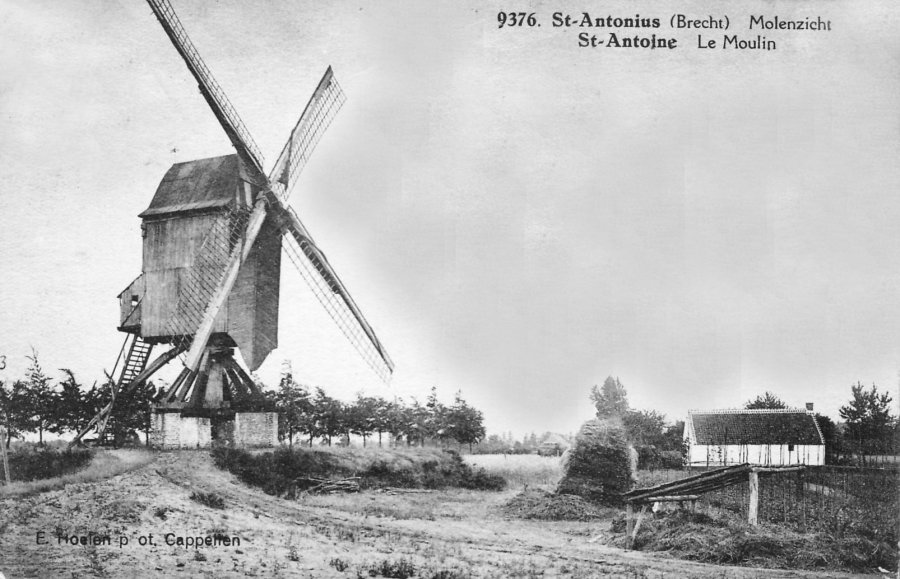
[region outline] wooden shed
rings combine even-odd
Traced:
[[[169,342],[176,336],[194,333],[206,305],[195,298],[199,285],[215,285],[224,270],[228,255],[236,243],[241,243],[242,222],[257,191],[246,178],[237,154],[175,164],[168,171],[160,183],[148,208],[142,212],[143,262],[142,273],[120,295],[120,329],[137,333],[148,342]],[[214,331],[220,341],[237,346],[251,371],[258,368],[277,343],[281,247],[281,236],[275,223],[267,219],[224,307],[216,318]]]

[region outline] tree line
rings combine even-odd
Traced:
[[[45,434],[50,433],[58,435],[79,432],[111,400],[113,380],[108,374],[102,383],[95,382],[88,388],[81,384],[70,369],[60,369],[62,377],[56,381],[44,371],[39,361],[37,353],[34,349],[28,358],[29,364],[24,378],[15,380],[10,383],[0,380],[0,424],[6,428],[5,447],[9,448],[12,438],[21,438],[28,434],[37,434],[39,443],[43,443]],[[141,432],[148,435],[150,427],[150,412],[151,404],[161,392],[152,382],[147,382],[126,393],[121,393],[116,397],[115,410],[107,424],[108,436],[118,442],[123,442]]]
[[[422,445],[432,443],[444,446],[452,442],[470,446],[484,439],[483,414],[465,401],[460,391],[456,393],[452,404],[446,405],[440,401],[435,387],[423,403],[414,398],[407,402],[400,398],[391,400],[360,394],[351,403],[332,398],[321,388],[310,389],[295,382],[290,374],[285,374],[275,390],[268,389],[260,382],[261,400],[254,400],[258,406],[274,407],[279,413],[279,437],[291,446],[298,437],[311,446],[317,439],[329,445],[347,440],[350,435],[362,436],[364,446],[374,436],[380,446],[387,435],[393,444]],[[114,380],[108,374],[104,381],[85,388],[70,369],[61,369],[61,379],[55,380],[42,369],[37,353],[33,351],[24,378],[8,382],[0,380],[0,425],[6,427],[5,447],[9,448],[12,439],[35,433],[41,445],[47,433],[61,435],[80,431],[110,400]],[[166,390],[149,381],[116,396],[114,411],[107,422],[106,439],[117,444],[133,441],[138,433],[143,433],[146,440],[149,436],[152,406]]]
[[[470,447],[483,439],[485,435],[482,412],[468,404],[458,390],[451,405],[445,405],[438,399],[436,386],[432,388],[424,404],[413,397],[408,403],[401,398],[391,400],[359,393],[352,402],[343,402],[327,395],[322,388],[311,389],[294,381],[289,373],[282,377],[274,397],[276,406],[280,413],[279,436],[292,447],[297,436],[311,446],[315,439],[320,439],[330,446],[335,439],[346,441],[351,434],[361,437],[365,447],[373,437],[381,447],[387,435],[392,445],[424,446],[429,443],[445,446],[452,442]]]

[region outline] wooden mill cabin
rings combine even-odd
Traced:
[[[214,284],[223,269],[233,244],[239,243],[242,227],[240,219],[250,207],[255,190],[246,179],[237,154],[175,164],[165,174],[148,208],[140,214],[143,240],[143,272],[120,295],[120,330],[139,334],[146,342],[166,343],[178,336],[194,333],[202,314],[202,305],[193,304],[191,298],[197,284]],[[255,371],[277,345],[281,244],[281,236],[275,223],[267,219],[247,261],[242,267],[225,307],[218,314],[213,328],[220,345],[238,347],[248,368]],[[215,251],[209,252],[209,246],[214,244]]]

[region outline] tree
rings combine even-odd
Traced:
[[[376,416],[379,409],[379,404],[377,398],[364,396],[362,393],[358,393],[355,401],[348,409],[348,424],[350,432],[363,438],[363,446],[366,447],[366,440],[375,430]]]
[[[450,408],[446,406],[438,400],[436,387],[432,387],[431,392],[426,402],[427,417],[425,433],[428,438],[437,438],[440,442],[442,446],[446,446],[447,442],[455,438],[453,432],[454,428],[453,419],[450,414]]]
[[[486,433],[483,423],[483,414],[465,401],[462,397],[462,392],[458,391],[455,397],[454,404],[446,410],[447,435],[455,440],[460,444],[467,444],[471,453],[473,444],[480,442],[484,437]]]
[[[663,435],[663,440],[660,446],[662,450],[675,451],[681,451],[684,443],[684,433],[685,423],[684,421],[676,420],[674,424],[667,426]]]
[[[847,440],[856,450],[858,455],[864,464],[866,454],[885,454],[890,447],[895,421],[891,413],[891,407],[892,397],[886,392],[879,393],[874,383],[869,391],[859,382],[851,387],[852,397],[849,404],[840,408],[839,413],[846,423],[845,435]]]
[[[70,369],[63,368],[64,379],[58,384],[59,389],[55,397],[55,409],[53,413],[55,420],[51,430],[58,435],[67,431],[78,432],[95,414],[89,406],[85,392]]]
[[[145,381],[135,386],[130,385],[117,393],[113,410],[108,419],[105,436],[112,439],[117,446],[134,438],[138,432],[143,432],[148,440],[151,427],[151,407],[159,392],[153,382]],[[101,386],[97,394],[100,408],[105,406],[109,401],[114,380],[107,374],[107,382]]]
[[[38,352],[32,348],[32,355],[27,357],[31,362],[26,372],[29,404],[31,411],[29,431],[37,431],[39,436],[39,445],[43,445],[43,435],[45,431],[52,431],[57,420],[55,413],[58,408],[55,398],[55,394],[51,385],[51,378],[44,373],[38,360]]]
[[[408,425],[409,421],[406,415],[406,410],[402,398],[396,397],[393,401],[387,402],[384,410],[385,418],[384,430],[390,434],[394,445],[402,441],[408,432]]]
[[[275,395],[276,407],[279,413],[279,435],[281,439],[287,438],[291,449],[295,433],[308,433],[312,425],[313,405],[310,399],[308,389],[294,381],[290,373],[281,377],[278,390]]]
[[[378,446],[382,447],[382,436],[385,432],[389,432],[390,422],[390,403],[380,397],[375,397],[372,409],[373,415],[372,427],[378,435]]]
[[[783,409],[787,408],[786,403],[770,391],[766,391],[763,396],[758,395],[755,399],[747,401],[744,406],[745,409]]]
[[[595,385],[591,388],[590,398],[596,408],[596,414],[598,418],[609,418],[613,416],[623,416],[629,408],[626,390],[618,378],[613,379],[610,375],[604,382],[602,389]]]
[[[342,435],[346,432],[345,407],[343,403],[327,395],[321,387],[317,387],[315,396],[313,400],[313,414],[315,418],[313,432],[310,433],[310,441],[314,437],[322,437],[331,447],[333,437]]]
[[[817,413],[815,417],[824,440],[825,448],[825,464],[835,464],[838,458],[843,452],[843,442],[840,430],[831,418]]]
[[[17,380],[9,387],[0,381],[0,421],[7,429],[5,445],[8,449],[11,443],[11,439],[20,437],[26,432],[30,431],[32,426],[32,415],[30,395],[27,383]]]
[[[416,398],[412,398],[412,404],[403,408],[403,417],[407,424],[406,429],[406,437],[408,446],[416,443],[420,446],[424,446],[427,435],[428,436],[431,420],[427,406],[422,405]]]
[[[629,440],[636,446],[648,446],[661,447],[664,442],[666,420],[664,415],[654,410],[628,410],[623,417],[623,421]]]

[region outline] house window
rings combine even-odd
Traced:
[[[789,444],[788,447],[789,452],[793,452],[794,450],[794,444]]]

